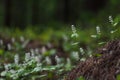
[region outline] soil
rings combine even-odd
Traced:
[[[78,65],[69,73],[66,79],[67,80],[75,80],[81,76],[85,78],[85,80],[120,80],[120,79],[117,79],[118,75],[119,77],[120,71],[120,40],[113,40],[115,41],[110,41],[105,45],[101,48],[100,48],[96,51],[100,54],[102,55],[99,57],[94,57],[96,56],[87,59],[86,61],[80,61]]]

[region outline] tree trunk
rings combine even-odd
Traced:
[[[5,0],[5,26],[10,26],[10,22],[11,14],[11,0]]]

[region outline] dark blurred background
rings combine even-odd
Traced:
[[[114,15],[115,16],[119,15],[120,9],[120,0],[0,0],[0,27],[6,26],[7,27],[15,27],[24,28],[28,26],[37,26],[39,27],[41,25],[47,26],[48,25],[55,25],[52,27],[59,27],[56,25],[63,24],[80,24],[86,27],[90,26],[92,24],[99,24],[99,23],[109,19],[105,19],[110,15]]]

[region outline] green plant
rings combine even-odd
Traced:
[[[75,80],[85,80],[81,75],[80,77]]]
[[[120,35],[119,34],[119,25],[118,25],[120,20],[119,19],[117,16],[114,20],[111,15],[110,17],[109,15],[109,19],[110,25],[108,24],[107,28],[100,30],[100,28],[98,25],[96,28],[96,33],[98,34],[92,35],[90,36],[95,39],[99,46],[100,45],[105,44],[107,42],[114,39],[118,39]]]
[[[48,72],[52,74],[53,72],[54,74],[54,70],[56,74],[60,74],[62,70],[61,68],[63,67],[63,64],[58,64],[54,66],[50,65],[46,65],[45,67],[44,62],[46,61],[44,61],[40,63],[38,59],[40,59],[36,56],[30,56],[30,53],[26,53],[25,60],[23,63],[19,63],[19,57],[20,56],[16,55],[15,56],[14,62],[16,63],[4,64],[5,71],[1,72],[1,76],[6,77],[6,79],[23,80],[28,79],[28,78],[30,79],[34,76],[29,76],[32,75],[33,75],[39,72],[40,73],[39,78],[43,79],[41,78],[44,77],[48,76],[48,73],[42,73],[44,72]]]

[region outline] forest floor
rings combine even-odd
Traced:
[[[102,55],[99,57],[95,57],[89,58],[84,62],[79,62],[79,63],[69,74],[67,79],[65,80],[75,80],[81,76],[82,76],[86,79],[84,80],[120,80],[120,40],[113,40],[115,41],[111,41],[109,42],[101,48],[100,49],[99,51],[98,49],[98,53]]]

